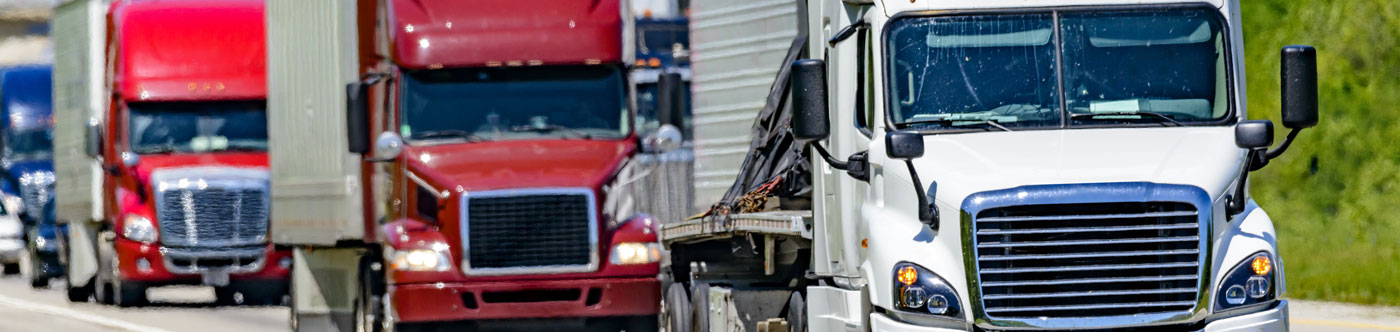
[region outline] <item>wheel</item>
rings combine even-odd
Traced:
[[[70,281],[66,287],[66,295],[69,302],[80,303],[88,302],[88,299],[94,295],[94,281],[90,279],[86,285],[79,287],[74,287]]]
[[[95,249],[97,256],[97,271],[93,278],[92,284],[94,288],[94,299],[100,304],[110,305],[115,304],[116,292],[114,280],[117,276],[116,262],[114,258],[114,250],[111,243],[105,240],[100,240],[107,238],[105,234],[99,233],[99,241],[98,245]]]
[[[27,262],[29,273],[29,280],[31,288],[36,289],[43,289],[48,287],[49,283],[49,277],[47,271],[45,271],[43,261],[36,251],[38,249],[31,247],[28,248],[28,258]]]
[[[15,275],[20,274],[20,267],[19,263],[4,263],[3,266],[3,275]]]
[[[709,292],[710,284],[703,282],[695,282],[692,287],[690,301],[692,308],[692,327],[691,331],[703,332],[704,331],[710,331],[709,326],[709,317],[708,313],[709,303]]]
[[[785,318],[786,318],[790,331],[799,332],[804,332],[808,330],[807,321],[806,319],[807,315],[805,304],[805,300],[800,291],[793,291],[788,302],[788,311]]]
[[[666,324],[670,332],[692,332],[692,317],[694,313],[684,285],[680,283],[672,283],[668,288],[663,299],[663,309],[665,316]]]
[[[214,287],[216,299],[214,304],[221,306],[225,306],[236,305],[240,303],[240,295],[237,290],[230,286]]]
[[[379,263],[374,261],[375,255],[367,255],[361,261],[359,268],[359,289],[356,297],[354,310],[356,321],[356,332],[380,332],[385,330],[382,297],[384,293],[382,285],[383,279],[380,275],[381,271]]]
[[[112,303],[120,307],[133,307],[145,305],[147,301],[146,294],[147,287],[143,284],[135,282],[131,282],[121,281],[120,278],[114,278],[115,285],[112,287],[115,296]]]

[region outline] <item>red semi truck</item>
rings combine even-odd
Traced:
[[[214,286],[220,303],[280,303],[285,295],[291,263],[290,251],[275,248],[269,238],[269,183],[265,103],[266,93],[264,7],[262,0],[184,0],[176,1],[117,1],[110,4],[106,17],[106,114],[85,133],[59,132],[59,146],[89,146],[90,154],[101,164],[100,219],[70,234],[66,262],[82,274],[70,276],[69,298],[84,302],[91,293],[99,302],[127,306],[145,304],[147,288],[167,285],[198,284]],[[81,117],[60,122],[85,121],[81,111],[58,116]]]
[[[636,131],[631,71],[631,13],[620,0],[487,1],[360,1],[354,6],[291,1],[269,3],[270,130],[276,242],[294,245],[297,258],[293,279],[293,326],[300,330],[355,327],[362,331],[467,326],[646,331],[657,329],[660,253],[654,220],[636,211],[630,186],[647,171],[633,160],[640,153],[673,149],[682,137],[673,125],[644,136]]]

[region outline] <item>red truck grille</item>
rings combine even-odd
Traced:
[[[161,243],[168,246],[183,247],[226,247],[264,244],[268,233],[268,220],[267,191],[261,188],[221,188],[210,187],[203,189],[192,188],[167,190],[160,193],[157,203],[157,215]]]
[[[531,189],[470,193],[464,200],[463,235],[466,251],[465,273],[478,275],[582,272],[591,271],[597,268],[597,217],[595,201],[590,189]]]

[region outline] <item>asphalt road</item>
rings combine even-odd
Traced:
[[[149,296],[154,305],[149,307],[130,309],[86,303],[69,303],[65,300],[59,282],[52,289],[34,290],[29,288],[26,281],[19,277],[0,278],[0,332],[21,331],[56,331],[87,332],[110,331],[173,332],[184,331],[209,332],[288,331],[286,307],[255,307],[247,306],[221,307],[211,306],[214,299],[213,291],[206,287],[179,287],[152,289]],[[1312,332],[1335,331],[1400,332],[1400,308],[1372,307],[1333,303],[1293,300],[1291,304],[1291,327],[1293,331]]]

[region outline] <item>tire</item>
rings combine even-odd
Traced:
[[[709,306],[709,291],[710,285],[705,282],[694,282],[691,292],[690,302],[692,308],[691,313],[692,329],[689,331],[702,332],[706,332],[710,331],[708,310]]]
[[[679,283],[672,283],[666,291],[664,299],[664,305],[666,324],[670,332],[692,332],[692,319],[694,312],[688,294],[683,284]]]
[[[222,306],[230,306],[239,304],[239,295],[237,290],[230,286],[215,287],[214,289],[216,298],[215,305]]]
[[[115,297],[112,302],[119,307],[133,307],[142,306],[147,303],[146,291],[147,287],[143,284],[135,282],[123,282],[118,279],[113,287]]]
[[[805,301],[800,291],[793,291],[788,302],[788,311],[785,318],[789,327],[789,331],[800,332],[804,332],[808,330],[807,319],[807,315]]]
[[[66,287],[66,295],[69,302],[76,303],[83,303],[88,302],[88,299],[94,295],[94,280],[89,280],[86,285],[79,287],[74,287],[70,282]]]
[[[19,263],[4,263],[3,266],[3,275],[15,275],[20,274],[21,271]]]
[[[29,283],[32,289],[44,289],[48,287],[49,283],[49,277],[43,267],[43,260],[37,253],[36,248],[31,247],[27,250],[29,257],[28,261],[29,279]]]

